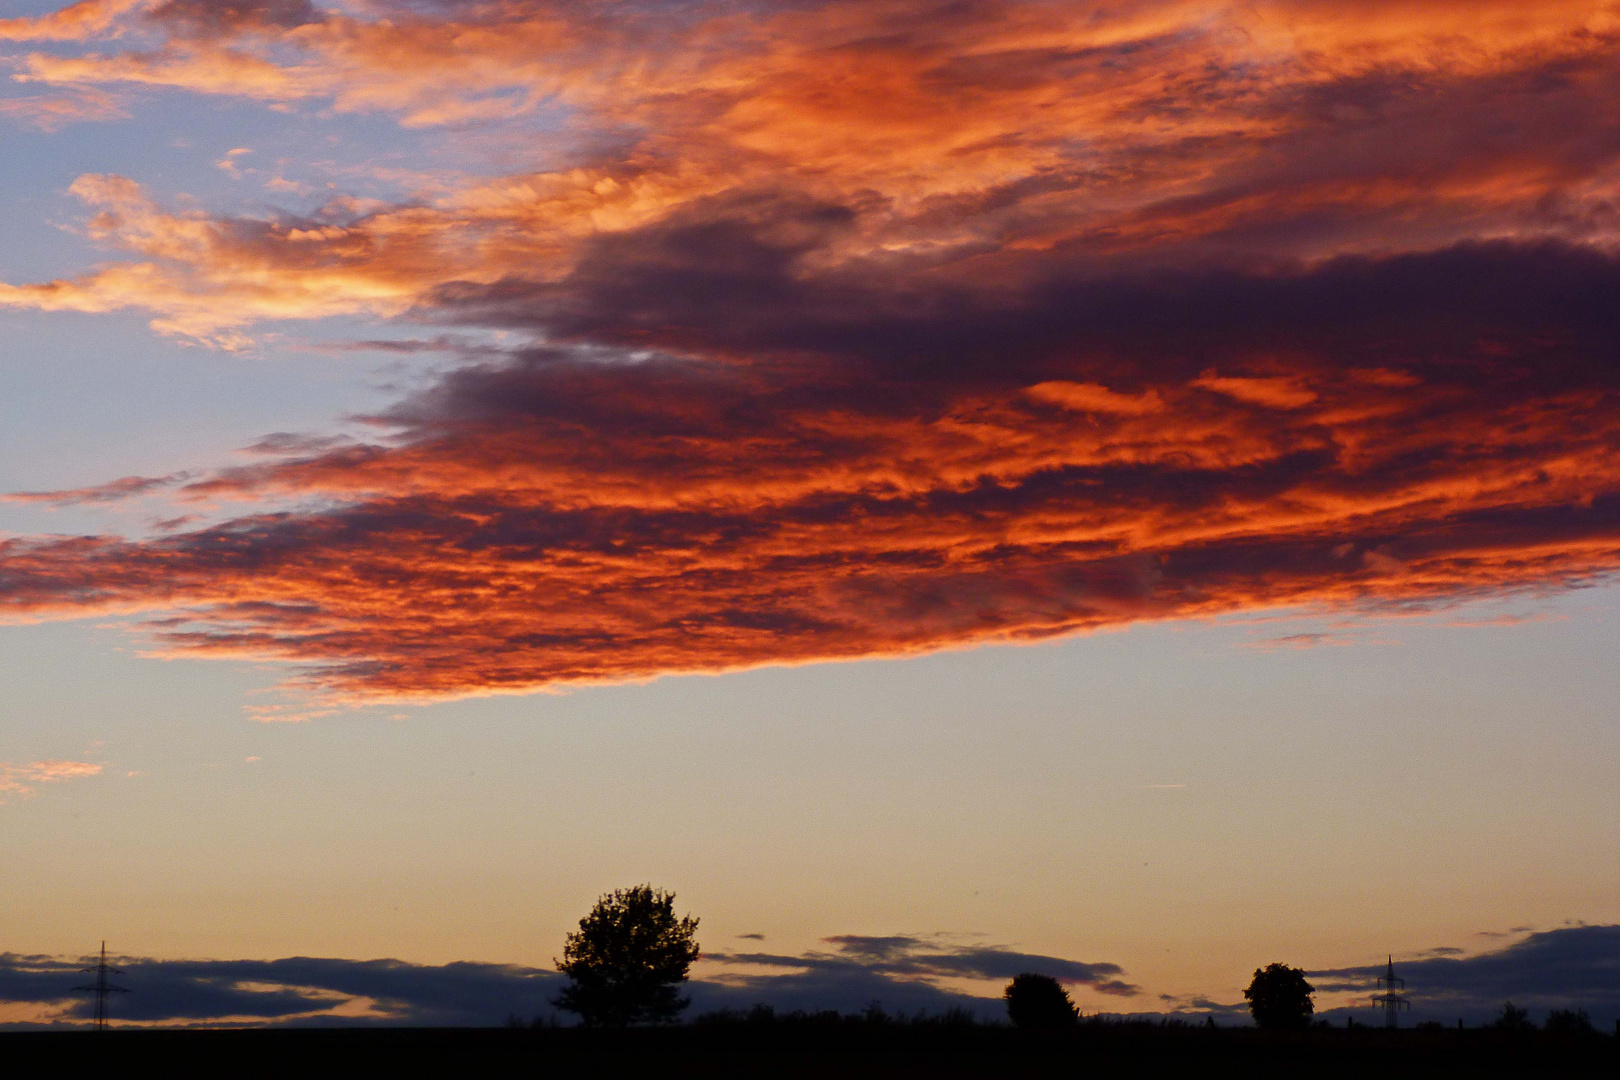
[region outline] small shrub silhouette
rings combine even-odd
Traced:
[[[1073,1026],[1078,1023],[1078,1012],[1067,992],[1057,980],[1049,976],[1035,973],[1024,973],[1016,976],[1005,989],[1004,994],[1010,1021],[1018,1028],[1049,1029]]]
[[[1490,1026],[1497,1030],[1512,1032],[1523,1032],[1535,1030],[1536,1025],[1530,1020],[1528,1010],[1514,1005],[1510,1000],[1503,1004],[1502,1009],[1497,1018]]]
[[[1587,1012],[1583,1009],[1558,1009],[1550,1012],[1544,1025],[1544,1030],[1548,1032],[1569,1035],[1586,1035],[1596,1033]]]
[[[1259,1027],[1265,1029],[1307,1028],[1314,1013],[1313,986],[1306,981],[1304,971],[1279,963],[1273,963],[1262,969],[1257,969],[1243,996],[1249,1001],[1251,1014]]]

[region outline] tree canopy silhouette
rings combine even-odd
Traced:
[[[1250,1002],[1250,1011],[1257,1025],[1262,1028],[1303,1028],[1308,1026],[1314,1013],[1313,993],[1315,988],[1306,981],[1304,970],[1273,962],[1263,969],[1257,969],[1243,996]]]
[[[1049,976],[1035,973],[1024,973],[1016,976],[1003,991],[1009,1017],[1015,1026],[1022,1028],[1054,1028],[1075,1025],[1078,1021],[1078,1012],[1067,992],[1057,980]]]
[[[1555,1009],[1549,1012],[1544,1028],[1547,1032],[1571,1035],[1588,1035],[1596,1033],[1586,1009]]]
[[[1497,1018],[1491,1025],[1495,1029],[1505,1031],[1518,1032],[1535,1030],[1535,1025],[1530,1019],[1528,1010],[1515,1005],[1510,1001],[1506,1001],[1503,1006]]]
[[[638,1023],[657,1023],[672,1021],[690,1002],[677,994],[677,986],[687,979],[690,966],[700,956],[695,934],[699,920],[690,916],[678,919],[673,912],[674,893],[640,885],[604,894],[565,941],[564,958],[555,965],[572,981],[553,1002],[560,1008],[578,1014],[587,1026],[620,1027]]]

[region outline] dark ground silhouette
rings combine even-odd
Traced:
[[[920,1024],[872,1016],[772,1018],[739,1014],[676,1027],[599,1030],[576,1028],[510,1029],[373,1029],[194,1031],[29,1032],[0,1034],[0,1058],[19,1076],[40,1068],[58,1076],[110,1069],[145,1071],[145,1067],[173,1075],[413,1075],[432,1071],[461,1076],[521,1074],[820,1077],[916,1076],[1205,1075],[1364,1077],[1379,1068],[1409,1075],[1611,1077],[1620,1074],[1620,1040],[1608,1035],[1564,1036],[1542,1032],[1513,1033],[1483,1029],[1402,1030],[1323,1028],[1283,1032],[1142,1023],[1083,1023],[1067,1030],[1033,1031],[939,1019]]]

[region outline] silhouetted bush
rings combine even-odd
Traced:
[[[674,894],[641,885],[603,895],[589,914],[580,921],[580,931],[568,935],[558,970],[569,976],[571,982],[554,1001],[558,1007],[579,1014],[586,1025],[621,1027],[636,1023],[672,1021],[689,1002],[677,994],[676,987],[687,979],[690,967],[700,953],[695,938],[698,920],[689,916],[678,920],[673,913]]]
[[[1511,1001],[1506,1001],[1503,1006],[1497,1018],[1490,1026],[1496,1030],[1512,1032],[1522,1032],[1535,1030],[1536,1026],[1529,1018],[1528,1010],[1514,1005]]]
[[[1588,1013],[1583,1009],[1558,1009],[1550,1012],[1544,1025],[1544,1030],[1551,1033],[1582,1035],[1596,1034]]]
[[[1075,1026],[1079,1019],[1078,1012],[1067,992],[1057,980],[1049,976],[1032,973],[1018,974],[1003,991],[1009,1017],[1015,1026],[1022,1028],[1057,1028]]]
[[[958,1028],[973,1027],[978,1025],[980,1021],[976,1014],[968,1009],[960,1007],[951,1007],[934,1019],[940,1026]]]
[[[768,1005],[760,1004],[745,1011],[719,1010],[703,1014],[692,1021],[693,1027],[834,1027],[847,1029],[884,1028],[963,1028],[980,1026],[980,1019],[969,1009],[953,1007],[942,1013],[889,1013],[874,1003],[860,1012],[842,1013],[834,1010],[778,1012]]]
[[[1259,1027],[1265,1029],[1308,1027],[1314,1012],[1313,993],[1315,988],[1305,980],[1305,971],[1279,963],[1273,963],[1262,969],[1256,970],[1249,986],[1244,992],[1244,997],[1249,1001],[1251,1014]]]

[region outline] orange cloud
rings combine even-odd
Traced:
[[[581,351],[554,346],[462,368],[380,419],[395,435],[381,444],[303,448],[194,482],[191,496],[324,505],[325,510],[261,511],[218,526],[146,540],[21,538],[0,544],[0,598],[15,619],[145,611],[157,654],[292,660],[332,700],[411,699],[832,658],[899,654],[977,642],[1031,640],[1128,622],[1284,606],[1404,609],[1517,589],[1588,582],[1620,568],[1620,390],[1607,359],[1620,325],[1567,300],[1620,284],[1620,266],[1588,253],[1501,248],[1372,262],[1352,260],[1285,277],[1213,274],[1107,287],[1058,275],[1019,305],[893,307],[884,296],[804,278],[764,256],[738,276],[707,279],[713,223],[697,245],[650,230],[620,251],[614,274],[598,252],[587,275],[517,297],[503,287],[461,299],[481,319],[551,303],[555,332],[596,339]],[[655,355],[607,361],[600,324]],[[1208,393],[1203,371],[1271,388],[1258,394]],[[1390,339],[1408,351],[1405,368],[1367,367]],[[710,356],[657,354],[663,342],[708,343]],[[1313,394],[1279,403],[1272,380]]]
[[[84,778],[99,775],[104,767],[100,764],[63,760],[45,760],[19,765],[0,762],[0,806],[10,797],[25,797],[33,793],[35,784]]]
[[[509,352],[465,350],[456,369],[372,421],[386,435],[366,444],[268,436],[257,463],[198,476],[177,497],[242,505],[240,518],[204,528],[180,518],[152,539],[35,537],[0,540],[0,610],[17,619],[139,612],[158,654],[288,660],[322,696],[304,717],[346,701],[519,691],[566,683],[916,651],[1281,605],[1397,609],[1597,580],[1620,568],[1620,325],[1614,318],[1620,26],[1612,3],[1378,3],[1354,18],[1339,3],[1180,0],[1128,5],[911,0],[785,5],[621,5],[508,0],[448,5],[376,3],[328,12],[298,0],[223,5],[167,0],[95,24],[131,45],[16,57],[22,79],[71,88],[154,85],[346,112],[393,112],[406,125],[501,121],[547,110],[546,165],[504,175],[424,177],[397,203],[339,197],[306,213],[215,214],[104,174],[75,181],[89,236],[121,259],[58,281],[0,285],[0,307],[150,313],[156,331],[236,349],[262,320],[361,316],[503,331]],[[26,498],[58,502],[130,494],[134,479]]]
[[[226,348],[245,344],[240,328],[260,319],[307,318],[359,313],[396,314],[408,308],[425,288],[442,280],[446,268],[455,264],[453,240],[440,243],[441,226],[410,210],[362,217],[360,225],[220,221],[200,212],[169,214],[154,204],[136,184],[119,176],[85,175],[74,182],[70,191],[98,211],[87,226],[93,239],[147,257],[141,262],[115,263],[77,278],[19,286],[0,283],[0,306],[99,313],[133,307],[154,311],[153,329]],[[493,266],[481,274],[468,270],[470,280],[494,280],[500,271]],[[348,205],[340,202],[332,210],[340,214]]]
[[[82,0],[55,12],[43,16],[0,19],[0,41],[82,41],[102,35],[118,36],[123,27],[121,20],[155,5],[159,0]]]
[[[71,123],[84,122],[101,122],[128,118],[128,114],[114,95],[92,89],[84,89],[72,93],[0,98],[0,116],[44,132],[54,132]]]
[[[1220,377],[1213,372],[1205,372],[1192,385],[1230,396],[1240,401],[1283,409],[1300,408],[1318,401],[1317,393],[1303,387],[1297,379],[1282,377]]]
[[[0,303],[49,309],[150,308],[160,331],[233,346],[260,319],[399,314],[462,282],[561,277],[591,240],[699,209],[708,200],[787,189],[851,212],[850,228],[815,252],[819,264],[905,258],[980,285],[1017,275],[1016,251],[1062,248],[1109,260],[1318,259],[1351,252],[1434,249],[1463,239],[1540,237],[1613,244],[1612,206],[1620,176],[1608,103],[1620,95],[1618,8],[1608,3],[1409,3],[1379,6],[1378,18],[1346,18],[1342,6],[1296,0],[1238,4],[1176,0],[1127,6],[914,0],[776,7],[637,9],[515,0],[432,9],[382,3],[370,19],[292,1],[212,6],[176,0],[102,15],[85,24],[137,36],[144,46],[119,52],[23,56],[20,78],[64,86],[159,85],[287,103],[318,101],[341,112],[386,110],[415,125],[509,118],[545,108],[558,115],[567,168],[468,182],[394,208],[333,204],[305,221],[175,216],[121,194],[120,223],[94,230],[104,243],[155,258],[60,281],[0,287]],[[209,242],[150,249],[163,233],[203,231]],[[102,208],[112,178],[87,178],[78,194]]]

